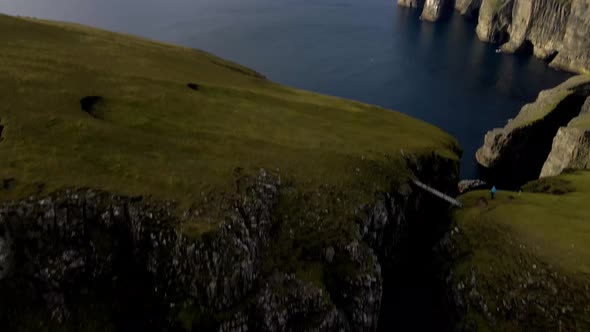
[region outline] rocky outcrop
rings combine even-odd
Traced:
[[[426,0],[398,0],[397,3],[400,6],[414,8],[420,8],[424,5],[424,1]]]
[[[461,180],[458,184],[458,189],[460,194],[475,190],[483,189],[487,187],[487,183],[483,181],[478,179],[473,179],[475,180]]]
[[[545,177],[558,175],[567,169],[590,169],[590,130],[572,127],[561,127],[555,137],[550,154],[543,166],[540,177]]]
[[[513,5],[513,0],[483,0],[480,9],[478,25],[477,24],[476,32],[480,40],[487,42],[491,42],[502,41],[506,38],[505,34],[511,23],[511,16]]]
[[[481,0],[456,0],[455,3],[455,9],[463,15],[468,17],[472,17],[477,16],[481,5]]]
[[[526,43],[532,44],[535,56],[543,59],[555,55],[559,50],[563,41],[569,16],[570,16],[571,4],[567,1],[545,0],[519,0],[514,2],[511,21],[508,31],[510,38],[508,42],[502,46],[502,50],[511,53],[515,52],[522,48]]]
[[[0,207],[0,294],[15,301],[0,301],[0,319],[10,331],[29,330],[31,326],[43,326],[48,330],[80,329],[90,321],[109,325],[116,329],[131,327],[148,331],[165,329],[239,331],[316,330],[373,331],[377,329],[381,307],[383,287],[382,264],[391,269],[403,243],[407,226],[429,200],[406,184],[400,184],[373,202],[355,209],[355,216],[347,227],[357,231],[337,238],[344,224],[321,236],[325,211],[309,207],[305,213],[318,225],[303,225],[305,231],[319,232],[320,242],[314,242],[308,233],[300,234],[303,221],[289,223],[277,215],[276,207],[285,192],[292,193],[294,189],[283,184],[277,176],[262,171],[258,176],[242,180],[237,193],[203,203],[182,214],[172,202],[156,202],[139,197],[127,197],[89,190],[70,190],[16,202],[4,203]],[[449,190],[458,177],[457,161],[435,158],[422,161],[416,172],[434,167],[446,175],[440,178],[425,179],[439,188]],[[297,243],[304,243],[304,261],[298,263],[298,257],[288,258]],[[441,209],[424,209],[439,218]],[[304,264],[300,272],[288,268]],[[286,259],[287,266],[277,262]]]
[[[589,114],[590,112],[590,97],[588,97],[585,102],[583,106],[580,114]]]
[[[554,176],[559,174],[568,169],[590,169],[590,97],[588,97],[581,110],[580,115],[572,120],[567,127],[560,128],[554,139],[551,151],[542,169],[540,177]]]
[[[564,36],[556,58],[552,61],[551,65],[557,68],[574,72],[585,73],[590,73],[590,0],[572,0],[571,8]]]
[[[423,11],[421,15],[421,19],[432,22],[437,21],[440,17],[442,13],[444,5],[446,4],[446,1],[442,0],[426,0]]]
[[[502,43],[502,51],[512,53],[532,46],[533,53],[538,57],[543,59],[555,57],[551,64],[552,66],[574,72],[584,73],[590,70],[590,11],[590,0],[483,0],[481,7],[477,29],[477,34],[482,41]]]
[[[503,128],[496,128],[486,134],[483,146],[476,152],[476,160],[489,171],[492,179],[500,173],[502,178],[494,179],[505,183],[522,184],[538,177],[551,149],[551,144],[559,128],[565,126],[575,117],[579,115],[585,100],[590,93],[590,76],[577,76],[555,88],[541,92],[539,96],[535,102],[524,106],[516,118],[512,120]]]

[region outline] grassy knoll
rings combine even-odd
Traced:
[[[0,186],[0,200],[17,199],[31,194],[51,192],[66,187],[88,187],[128,194],[143,194],[159,199],[174,199],[185,203],[194,201],[205,191],[226,188],[233,173],[238,167],[248,172],[262,168],[280,171],[301,186],[312,188],[324,185],[350,188],[360,178],[370,192],[381,185],[383,175],[373,173],[375,162],[386,166],[388,172],[402,175],[405,171],[397,161],[402,149],[408,154],[433,153],[455,159],[456,141],[437,128],[399,113],[359,103],[288,88],[272,83],[253,71],[203,52],[70,24],[0,16],[0,122],[4,127],[0,144]],[[80,100],[86,96],[99,96],[103,98],[86,112],[81,109]],[[194,89],[187,88],[187,83],[195,83]]]
[[[460,198],[467,208],[455,212],[455,235],[451,237],[455,246],[454,282],[463,284],[457,288],[471,306],[467,311],[467,323],[482,330],[528,331],[551,330],[587,330],[590,326],[588,318],[590,294],[590,210],[587,205],[590,200],[590,173],[581,171],[543,179],[526,184],[522,193],[500,191],[495,200],[490,200],[487,191],[470,192]]]

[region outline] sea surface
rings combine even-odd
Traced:
[[[495,53],[498,46],[479,42],[475,34],[475,23],[451,12],[440,22],[436,24],[419,21],[419,10],[396,7],[395,0],[98,0],[0,0],[0,12],[16,15],[32,16],[80,23],[202,49],[252,68],[274,81],[295,87],[352,99],[394,109],[437,125],[458,138],[464,150],[461,175],[466,179],[479,176],[474,155],[488,129],[504,125],[507,120],[515,116],[522,105],[535,99],[540,90],[556,85],[570,75],[549,68],[545,62],[526,55],[514,56]]]

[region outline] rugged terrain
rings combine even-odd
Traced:
[[[404,297],[383,297],[385,287],[395,294],[399,285],[386,283],[393,276],[410,280],[412,271],[397,266],[412,245],[437,229],[444,229],[448,208],[410,185],[414,178],[450,193],[457,183],[459,150],[455,140],[437,128],[397,112],[284,87],[268,81],[258,73],[203,52],[69,24],[0,16],[0,190],[0,327],[9,331],[210,330],[226,331],[331,330],[373,331],[384,318],[396,321],[393,313],[380,314],[383,301],[403,303]]]
[[[487,191],[475,191],[460,197],[466,208],[455,211],[453,226],[438,248],[449,294],[456,304],[457,329],[469,331],[586,331],[590,329],[590,247],[587,240],[590,229],[590,211],[587,207],[590,190],[590,173],[585,170],[543,179],[525,185],[522,193],[503,191],[498,192],[496,199],[490,200]]]
[[[490,177],[504,185],[519,185],[539,177],[544,167],[543,175],[555,175],[559,173],[548,169],[563,169],[575,167],[583,168],[584,151],[588,148],[584,142],[583,133],[586,123],[585,103],[590,94],[590,76],[584,75],[574,77],[554,88],[541,92],[535,102],[525,105],[515,118],[510,120],[504,128],[497,128],[490,131],[486,134],[483,145],[477,152],[476,157],[479,163],[490,172]],[[570,159],[558,157],[570,155]],[[576,149],[576,151],[565,151],[568,149]],[[575,141],[579,142],[574,145],[569,145]],[[575,156],[579,150],[581,156]],[[573,137],[577,135],[583,135],[577,138]]]
[[[444,8],[453,6],[463,15],[470,17],[477,17],[478,23],[476,30],[479,38],[483,41],[502,44],[501,49],[506,53],[523,52],[532,52],[535,56],[550,61],[553,67],[577,73],[588,73],[590,69],[590,0],[458,0],[454,1],[448,0],[406,1],[399,0],[398,5],[424,8],[421,18],[430,21],[436,21],[441,17]]]

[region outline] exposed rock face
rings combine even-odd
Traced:
[[[420,8],[424,5],[424,1],[426,0],[398,0],[397,3],[400,6],[408,7],[413,8]]]
[[[298,274],[275,268],[266,268],[278,227],[274,212],[283,188],[277,177],[263,172],[258,176],[248,180],[240,195],[222,200],[222,221],[209,228],[207,211],[198,207],[180,215],[174,204],[120,196],[88,190],[65,191],[45,197],[0,205],[0,292],[4,297],[20,301],[0,301],[0,321],[7,322],[9,331],[28,330],[31,324],[46,324],[47,329],[82,328],[86,321],[101,322],[117,329],[131,326],[147,331],[165,328],[230,331],[324,330],[375,331],[379,320],[383,289],[382,264],[388,265],[398,253],[410,218],[417,216],[422,204],[430,198],[404,184],[364,207],[359,207],[354,221],[360,232],[356,240],[317,248],[317,253],[307,253],[323,261],[320,269],[324,277],[316,282],[302,279]],[[449,190],[457,178],[458,168],[456,161],[438,162],[436,167],[445,178],[428,181],[439,188]],[[196,225],[208,230],[194,233],[195,220],[199,220]],[[437,209],[426,209],[430,214],[441,216]],[[430,166],[422,164],[419,169],[428,170]],[[322,279],[330,279],[322,286]]]
[[[566,125],[579,114],[586,98],[590,93],[590,76],[578,76],[567,81],[554,89],[543,91],[535,102],[524,106],[517,117],[509,122],[504,128],[496,128],[486,134],[484,144],[476,153],[476,158],[480,164],[494,173],[502,174],[503,180],[509,183],[522,184],[537,177],[551,149],[551,143],[559,128]]]
[[[483,0],[480,9],[478,25],[477,24],[476,32],[480,40],[487,42],[492,42],[503,41],[505,33],[510,25],[513,2],[512,0]]]
[[[590,0],[573,0],[564,38],[563,37],[562,45],[556,58],[552,61],[551,65],[561,69],[575,72],[586,73],[590,72]]]
[[[481,5],[481,0],[456,0],[455,5],[455,9],[461,13],[463,15],[468,17],[472,17],[477,16]]]
[[[421,15],[421,19],[432,22],[437,21],[440,17],[442,13],[444,5],[445,5],[445,0],[426,0],[423,11]]]
[[[573,72],[585,73],[590,70],[590,0],[483,0],[481,7],[477,29],[477,34],[482,41],[506,43],[502,46],[502,50],[509,53],[515,52],[527,46],[532,44],[535,56],[544,59],[557,55],[550,65]],[[456,6],[460,11],[464,4],[458,2]]]
[[[545,177],[558,175],[567,169],[590,169],[590,130],[580,129],[581,128],[561,127],[554,139],[551,152],[541,171],[540,177]]]
[[[589,114],[590,112],[590,97],[588,97],[585,102],[583,106],[580,114]]]
[[[477,179],[473,180],[461,180],[458,185],[458,189],[460,194],[466,193],[466,192],[485,188],[487,185],[487,183],[481,180]]]
[[[511,24],[508,30],[511,39],[501,47],[505,52],[517,52],[527,41],[534,45],[534,55],[540,58],[546,58],[557,53],[561,46],[566,30],[568,19],[570,15],[571,3],[566,1],[546,0],[515,0],[511,20]]]

